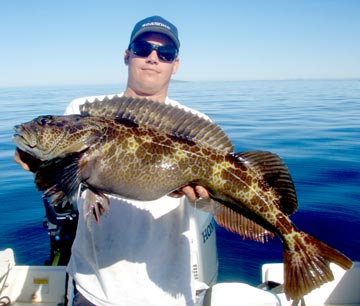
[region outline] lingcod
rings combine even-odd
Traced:
[[[297,300],[324,283],[334,279],[329,264],[333,262],[348,270],[353,264],[345,255],[308,234],[296,228],[289,217],[297,208],[298,202],[293,181],[285,163],[277,154],[265,151],[234,152],[234,148],[228,136],[217,124],[177,107],[145,99],[115,96],[83,104],[79,115],[58,116],[46,115],[16,126],[13,140],[19,150],[39,161],[34,169],[37,188],[44,192],[44,196],[51,197],[54,205],[59,205],[77,193],[80,186],[88,190],[89,197],[85,201],[98,221],[103,212],[109,209],[107,195],[113,194],[131,199],[147,201],[157,199],[187,185],[201,185],[207,189],[211,199],[195,207],[212,212],[218,224],[245,237],[263,241],[276,234],[282,242],[284,250],[284,290],[288,299]]]

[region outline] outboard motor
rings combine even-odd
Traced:
[[[43,198],[46,214],[43,222],[43,226],[48,229],[48,233],[50,238],[50,259],[44,263],[47,265],[67,265],[71,255],[71,250],[72,244],[75,238],[78,219],[78,212],[76,207],[69,202],[61,207],[52,205],[47,198]]]

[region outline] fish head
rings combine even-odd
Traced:
[[[95,124],[88,124],[87,118],[79,115],[61,116],[49,116],[40,116],[31,121],[15,126],[15,133],[13,136],[13,141],[20,150],[24,151],[41,160],[49,160],[56,157],[61,157],[69,153],[79,152],[83,151],[96,142],[100,140],[101,136],[101,132],[100,127]]]

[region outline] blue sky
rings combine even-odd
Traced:
[[[160,15],[170,20],[178,27],[181,43],[180,55],[181,65],[175,79],[186,80],[239,80],[317,78],[360,78],[360,0],[304,0],[300,1],[250,0],[147,1],[83,0],[0,0],[0,35],[1,39],[0,76],[0,86],[55,85],[120,83],[126,81],[127,71],[123,63],[123,53],[128,43],[130,32],[137,21],[150,15]]]

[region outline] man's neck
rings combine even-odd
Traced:
[[[167,95],[162,93],[156,94],[150,94],[135,92],[135,91],[128,87],[124,92],[124,95],[127,96],[143,98],[147,98],[158,102],[163,102],[166,100],[167,96]]]

